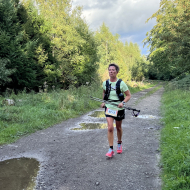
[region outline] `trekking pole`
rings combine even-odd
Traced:
[[[118,104],[108,101],[104,100],[94,97],[90,96],[90,99],[93,100],[98,101],[104,103],[110,104],[116,106],[118,106]],[[123,106],[125,109],[132,110],[132,115],[136,117],[139,115],[140,111],[141,110],[136,110],[136,109],[124,106]],[[138,113],[135,113],[136,112]]]

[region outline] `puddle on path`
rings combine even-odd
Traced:
[[[93,117],[104,118],[105,116],[105,112],[103,111],[95,111],[90,115],[89,116]]]
[[[159,119],[159,117],[151,115],[140,115],[136,118],[149,119]]]
[[[35,179],[37,176],[37,175],[39,168],[39,163],[37,160],[28,158],[18,158],[14,159],[6,160],[2,162],[0,162],[0,189],[5,190],[33,190],[35,187]]]
[[[86,130],[101,129],[107,129],[107,123],[81,123],[80,125],[83,127],[75,128],[70,129],[72,130]],[[115,123],[114,126],[115,128]]]

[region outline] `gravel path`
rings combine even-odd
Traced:
[[[106,123],[106,118],[96,118],[89,116],[92,112],[77,118],[68,120],[45,130],[42,130],[23,138],[12,144],[2,146],[0,149],[0,161],[13,158],[26,157],[37,159],[40,163],[40,168],[36,182],[36,190],[42,189],[43,190],[109,190],[161,190],[161,181],[159,178],[160,170],[158,166],[159,160],[159,139],[161,124],[159,123],[160,115],[159,110],[161,97],[163,92],[163,87],[151,95],[142,99],[135,105],[136,101],[146,95],[152,88],[140,92],[133,95],[127,106],[136,108],[141,110],[139,117],[136,118],[131,115],[131,111],[126,110],[126,118],[123,122],[123,154],[117,154],[111,159],[106,159],[105,155],[109,148],[107,138],[107,129],[83,130],[78,131],[70,130],[70,128],[79,127],[79,123]],[[116,134],[116,128],[113,133],[115,138],[114,145],[115,150],[117,141]],[[101,108],[93,111],[104,111]]]

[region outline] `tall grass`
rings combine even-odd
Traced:
[[[190,190],[190,92],[182,90],[177,89],[173,90],[170,89],[165,92],[162,99],[162,104],[163,122],[164,126],[161,132],[161,146],[160,144],[161,152],[162,179],[163,181],[163,190]]]
[[[183,78],[180,78],[180,77],[173,79],[169,84],[168,82],[167,89],[173,90],[178,89],[186,90],[190,90],[190,74],[186,75],[181,77]]]
[[[32,133],[38,130],[44,129],[54,125],[70,118],[73,118],[81,115],[100,106],[100,102],[96,102],[89,99],[90,95],[102,99],[102,93],[103,91],[100,83],[94,83],[88,85],[77,88],[71,86],[68,90],[58,90],[46,93],[29,93],[22,92],[17,95],[13,94],[6,97],[0,97],[0,144],[10,143],[15,141],[21,137]],[[131,93],[138,91],[143,88],[148,88],[154,85],[154,83],[143,84],[142,88],[138,86],[136,88],[130,87]],[[16,104],[13,106],[7,106],[2,103],[5,98],[13,99]]]
[[[78,116],[85,113],[90,110],[98,107],[100,103],[90,100],[89,97],[91,95],[96,96],[101,98],[102,92],[99,84],[94,83],[89,86],[82,86],[78,89],[71,87],[67,90],[60,90],[54,91],[47,93],[37,93],[39,94],[32,93],[28,94],[23,92],[17,95],[13,94],[8,97],[16,102],[14,106],[8,106],[1,104],[0,111],[0,144],[9,143],[14,141],[24,135],[29,134],[34,132],[51,126],[64,120]],[[1,102],[2,102],[4,98],[0,97]]]

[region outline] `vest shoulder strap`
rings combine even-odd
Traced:
[[[107,79],[106,82],[106,86],[109,85],[109,79]]]
[[[110,79],[106,80],[106,89],[105,93],[104,100],[108,100],[111,89],[111,86],[109,84],[109,80]]]
[[[116,93],[119,95],[121,92],[120,85],[122,81],[122,79],[119,79],[116,84]]]
[[[107,94],[110,90],[109,80],[110,79],[106,80],[106,92]]]

